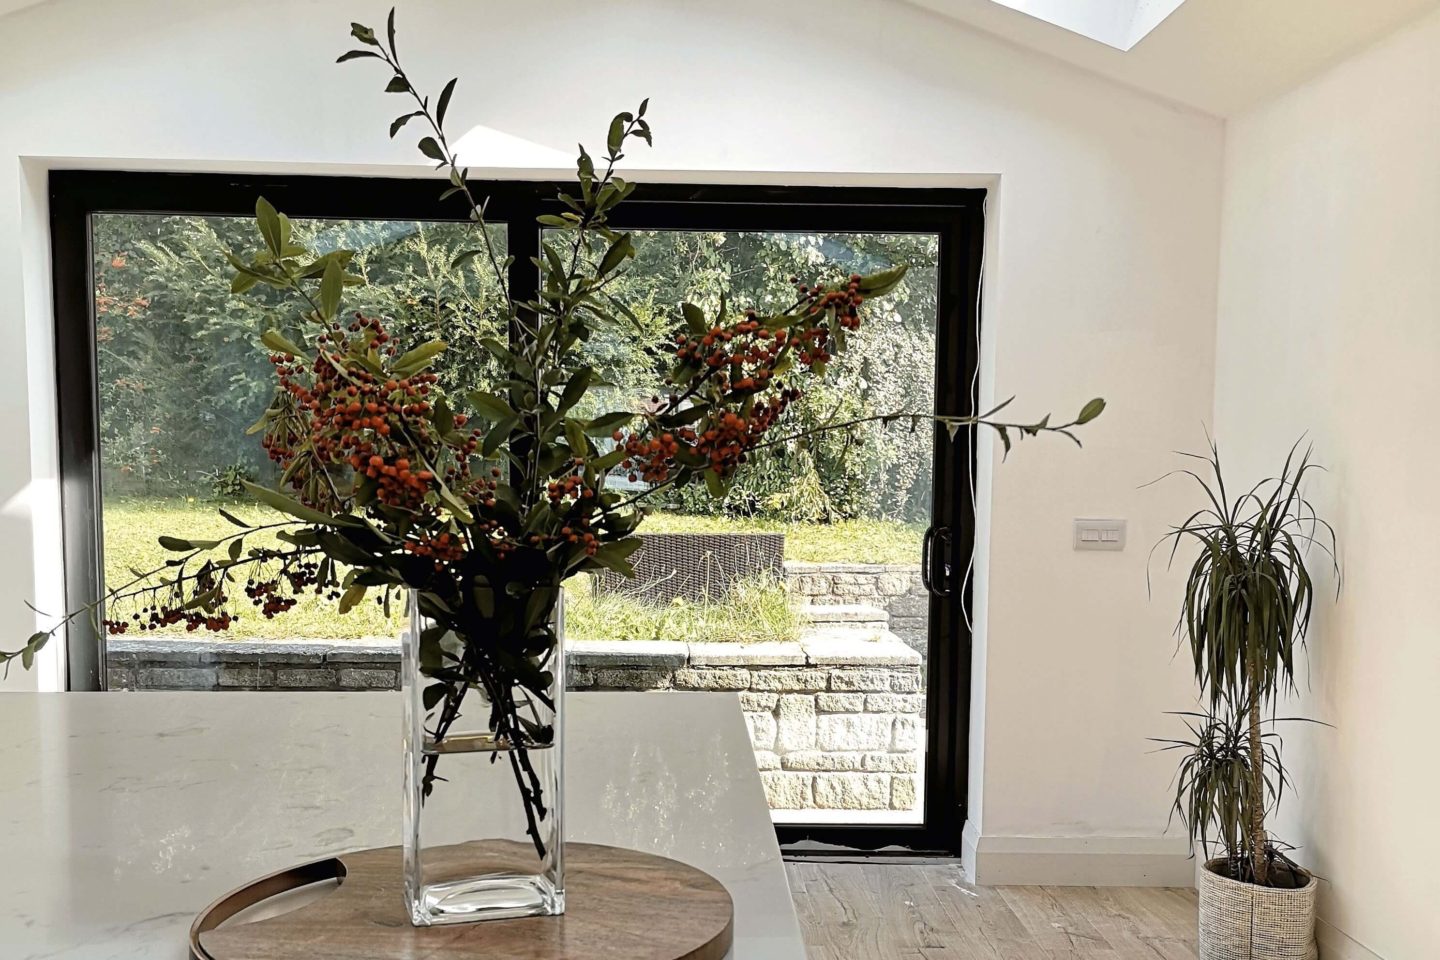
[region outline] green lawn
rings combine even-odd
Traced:
[[[768,640],[793,638],[801,622],[788,603],[783,583],[744,586],[722,602],[707,604],[679,603],[659,609],[617,596],[596,596],[582,577],[567,592],[567,632],[571,637],[590,639],[661,639]],[[781,523],[756,520],[655,514],[646,519],[641,532],[778,532],[786,534],[785,559],[816,562],[917,563],[922,529],[920,525],[861,520],[830,524]],[[106,500],[104,542],[107,583],[118,584],[131,578],[130,570],[148,570],[175,556],[159,547],[155,539],[162,534],[198,539],[224,537],[238,530],[218,515],[215,502],[190,499],[113,499]],[[342,616],[335,612],[335,603],[310,596],[288,612],[268,621],[257,613],[245,615],[225,634],[196,633],[193,637],[211,639],[305,639],[328,640],[397,636],[402,624],[398,603],[389,620],[377,605],[366,603]],[[225,505],[229,511],[250,522],[267,523],[279,517],[267,508],[246,503]],[[271,535],[251,534],[249,545],[272,545],[278,542]],[[171,628],[164,633],[185,635],[183,628]]]
[[[168,499],[107,499],[104,510],[104,554],[107,585],[117,585],[132,579],[131,570],[148,571],[177,555],[161,548],[155,540],[161,533],[189,539],[215,539],[235,533],[238,529],[216,513],[217,503],[200,500]],[[394,616],[388,622],[379,606],[366,602],[343,616],[336,614],[334,602],[307,595],[295,608],[270,620],[242,605],[240,621],[223,635],[201,631],[188,635],[196,639],[308,639],[327,640],[398,636],[401,618],[399,609],[392,610]],[[266,507],[248,503],[224,504],[225,509],[248,522],[259,524],[281,520],[281,515]],[[256,533],[247,538],[247,546],[283,546],[272,534]],[[183,626],[160,631],[167,635],[187,635]]]
[[[924,525],[880,520],[847,520],[829,524],[796,522],[792,523],[752,519],[655,513],[644,520],[641,532],[669,533],[688,532],[721,533],[782,533],[786,535],[785,559],[794,561],[843,563],[919,564]]]

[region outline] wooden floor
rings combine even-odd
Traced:
[[[963,882],[958,865],[791,863],[786,867],[811,960],[1196,960],[1196,903],[1194,890],[1156,888],[1024,887],[975,887]]]

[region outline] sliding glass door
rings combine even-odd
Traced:
[[[903,286],[868,312],[864,326],[821,383],[787,413],[783,443],[747,463],[723,501],[687,489],[658,500],[645,522],[637,578],[580,578],[568,588],[572,687],[589,690],[685,689],[738,693],[778,829],[786,842],[955,849],[963,813],[969,645],[962,614],[970,544],[970,445],[935,428],[927,415],[971,410],[982,203],[981,192],[643,185],[614,215],[614,226],[634,231],[636,261],[608,292],[625,321],[587,344],[616,404],[640,408],[664,391],[665,354],[682,300],[706,310],[781,307],[793,284],[907,265]],[[265,328],[290,322],[288,304],[231,296],[223,251],[252,245],[249,212],[260,194],[292,216],[310,247],[357,249],[356,309],[384,316],[399,336],[449,341],[440,376],[456,394],[487,385],[497,374],[480,338],[506,335],[494,275],[455,254],[471,245],[461,209],[442,204],[431,181],[247,178],[67,172],[52,177],[67,593],[78,604],[165,560],[158,533],[222,531],[220,508],[256,520],[264,509],[244,500],[242,480],[272,480],[269,462],[244,431],[270,399],[272,370],[256,340]],[[120,634],[70,633],[70,684],[73,689],[390,689],[396,684],[398,615],[374,606],[338,617],[324,597],[274,617],[253,613],[219,636],[136,620]],[[492,244],[513,256],[505,279],[519,301],[533,297],[544,229],[535,218],[554,211],[553,184],[489,183]],[[620,470],[608,479],[615,488],[639,489],[644,483]]]

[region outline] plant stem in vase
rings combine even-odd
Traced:
[[[426,616],[419,595],[411,596],[409,626],[402,641],[405,708],[405,758],[404,859],[406,906],[413,924],[424,925],[564,913],[563,750],[564,655],[563,644],[563,593],[552,591],[557,598],[531,644],[460,636]],[[493,652],[526,645],[544,647],[533,662],[542,678],[534,690],[500,665]],[[496,630],[493,619],[476,624],[475,630]]]

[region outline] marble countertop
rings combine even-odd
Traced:
[[[9,960],[183,960],[192,916],[223,892],[267,872],[343,851],[399,843],[401,813],[400,696],[393,693],[225,693],[0,694],[0,955]],[[580,693],[567,696],[567,838],[637,848],[688,862],[711,873],[730,889],[736,908],[735,960],[804,960],[802,940],[748,737],[735,696],[723,694]]]

